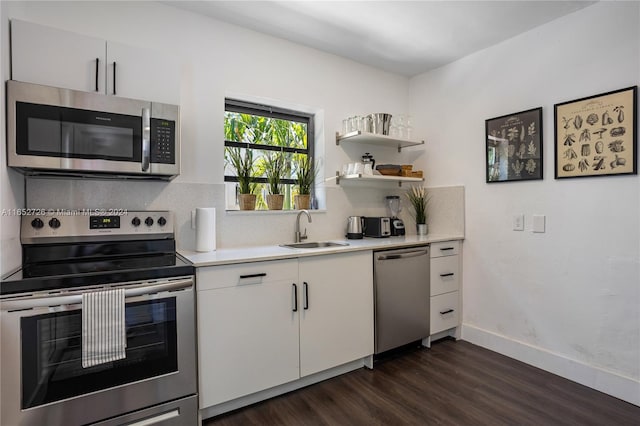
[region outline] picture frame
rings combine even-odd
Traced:
[[[626,88],[561,103],[554,104],[554,113],[555,179],[619,175],[637,175],[637,85]]]
[[[542,107],[531,109],[485,120],[486,162],[486,183],[533,180],[543,179],[543,130]]]

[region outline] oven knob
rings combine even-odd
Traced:
[[[43,228],[44,224],[44,223],[40,218],[36,218],[31,221],[31,226],[34,228],[39,229]]]
[[[60,227],[61,225],[60,221],[56,218],[52,218],[49,222],[49,226],[52,228],[56,229]]]
[[[167,221],[164,217],[161,216],[158,220],[157,222],[161,227],[166,225]]]
[[[148,216],[145,220],[145,224],[150,227],[151,226],[152,226],[154,222],[153,218],[149,217]]]
[[[131,222],[134,227],[138,227],[141,223],[141,221],[138,217],[134,217]]]

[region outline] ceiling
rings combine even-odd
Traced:
[[[594,3],[590,1],[395,1],[165,1],[164,3],[233,24],[351,59],[380,69],[407,76],[413,76],[441,66],[541,25]]]

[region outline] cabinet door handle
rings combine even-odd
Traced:
[[[440,274],[441,277],[445,277],[452,276],[455,274],[453,273],[443,273],[445,274]]]
[[[440,314],[443,315],[453,312],[454,312],[454,309],[447,309],[449,310],[441,311],[440,310]]]
[[[441,251],[447,251],[452,250],[455,248],[453,247],[443,247],[445,248],[440,248]]]
[[[116,63],[114,60],[113,67],[113,95],[116,95]]]
[[[309,295],[308,284],[307,282],[303,282],[304,294],[304,304],[303,308],[304,310],[308,310],[309,308]]]
[[[95,77],[95,91],[98,92],[99,92],[99,58],[96,58]]]
[[[298,298],[297,285],[294,283],[292,284],[293,288],[293,295],[294,301],[293,308],[292,312],[297,312],[298,310],[298,301],[297,303]]]
[[[266,277],[267,274],[265,273],[257,273],[255,274],[242,275],[241,274],[240,279],[254,278],[261,277]]]

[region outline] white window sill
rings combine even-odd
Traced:
[[[246,215],[293,215],[298,214],[301,210],[224,210],[227,215],[239,216]],[[309,213],[314,214],[319,213],[323,214],[327,213],[327,209],[318,209],[314,210],[309,208]]]

